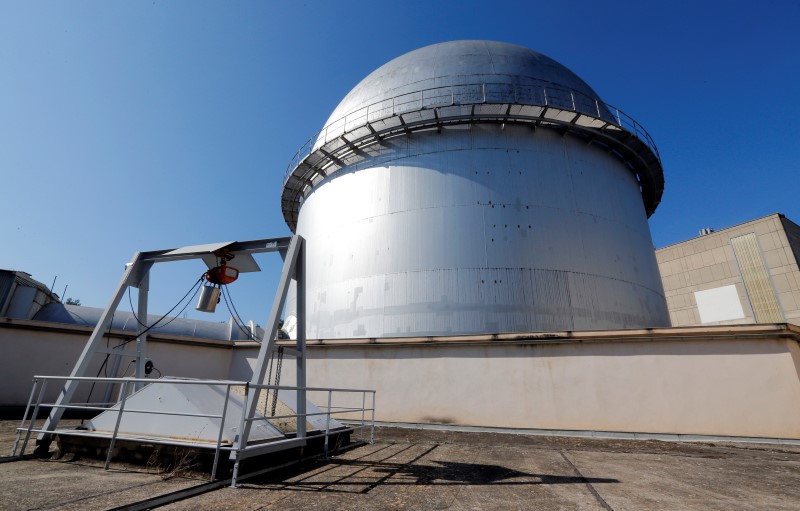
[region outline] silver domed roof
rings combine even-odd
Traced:
[[[302,202],[313,189],[340,169],[369,158],[368,148],[386,138],[406,135],[416,130],[444,129],[461,124],[482,123],[516,123],[552,128],[581,137],[589,144],[598,144],[611,154],[621,159],[631,170],[639,183],[646,212],[650,217],[660,202],[664,185],[663,167],[655,143],[644,127],[620,110],[603,102],[587,84],[571,71],[554,60],[521,46],[501,42],[468,40],[440,43],[413,51],[392,60],[363,79],[339,104],[321,130],[309,139],[295,154],[289,164],[281,193],[281,205],[287,225],[295,231]]]
[[[374,71],[353,88],[332,113],[326,125],[341,118],[367,105],[406,94],[438,87],[482,83],[504,83],[516,85],[533,85],[556,86],[581,93],[593,99],[600,100],[599,96],[581,79],[571,71],[551,58],[524,47],[504,42],[476,40],[460,40],[435,44],[412,51],[394,59]]]

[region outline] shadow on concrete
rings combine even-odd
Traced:
[[[433,453],[441,444],[435,444],[404,462],[392,461],[398,458],[407,457],[414,446],[410,445],[377,460],[368,459],[390,447],[395,447],[399,444],[392,444],[355,459],[330,459],[319,463],[314,467],[301,467],[275,474],[258,482],[274,490],[358,493],[367,493],[376,488],[390,486],[452,486],[465,485],[510,486],[569,484],[620,483],[618,479],[602,478],[587,478],[580,475],[564,475],[529,473],[498,465],[434,460],[421,462],[423,458]]]

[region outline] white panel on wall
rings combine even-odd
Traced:
[[[745,315],[735,285],[730,285],[701,291],[693,293],[698,307],[701,323],[706,324],[715,322],[726,321],[745,318]]]

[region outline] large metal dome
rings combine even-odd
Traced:
[[[366,77],[343,99],[321,131],[310,138],[291,160],[282,191],[282,211],[289,227],[305,239],[306,337],[329,339],[647,327],[670,324],[647,220],[657,206],[663,190],[663,172],[655,144],[642,126],[613,106],[604,103],[589,86],[564,66],[531,50],[511,44],[483,41],[455,41],[422,48],[394,59]]]
[[[475,40],[462,40],[435,44],[412,51],[394,59],[377,69],[361,81],[340,103],[330,117],[326,125],[346,116],[364,106],[395,97],[411,93],[440,87],[481,83],[503,83],[517,85],[530,85],[553,86],[575,91],[594,99],[601,99],[587,84],[571,71],[552,59],[525,47],[503,42]]]
[[[287,223],[294,232],[302,202],[321,181],[341,169],[360,162],[385,139],[418,131],[462,124],[489,123],[511,123],[553,128],[582,137],[588,143],[600,146],[621,160],[632,172],[639,185],[646,213],[651,216],[661,200],[664,183],[663,170],[655,143],[642,126],[617,108],[607,104],[579,77],[558,62],[524,47],[502,42],[469,40],[440,43],[413,51],[392,60],[363,79],[338,105],[323,128],[298,150],[287,169],[282,194],[282,209]]]

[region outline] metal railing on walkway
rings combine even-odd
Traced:
[[[215,450],[210,480],[216,480],[221,453],[228,452],[234,463],[232,486],[236,485],[240,460],[259,455],[305,445],[308,438],[324,437],[324,456],[328,456],[331,433],[340,433],[343,428],[331,429],[333,416],[345,416],[348,420],[347,430],[360,435],[360,440],[370,443],[374,442],[375,406],[375,391],[363,389],[342,389],[318,387],[302,387],[267,385],[253,385],[243,381],[203,380],[172,378],[151,379],[51,376],[35,376],[29,399],[17,432],[11,455],[20,457],[24,455],[33,433],[48,433],[45,429],[34,427],[40,410],[58,408],[75,412],[116,412],[113,430],[109,432],[83,429],[56,429],[55,434],[108,439],[109,443],[104,468],[108,469],[114,454],[115,443],[120,439],[133,441],[146,439],[134,433],[120,434],[120,426],[123,415],[140,414],[175,417],[208,419],[219,422],[219,428],[213,440],[177,438],[168,435],[158,436],[149,433],[146,437],[147,444],[162,444]],[[224,398],[216,404],[219,408],[218,413],[205,413],[174,410],[158,410],[130,407],[131,398],[152,385],[174,385],[203,387],[219,395],[224,392]],[[82,384],[101,384],[119,386],[119,400],[112,404],[106,403],[74,402],[63,404],[45,402],[48,384],[55,381]],[[326,398],[326,405],[314,407],[317,411],[298,413],[267,414],[267,407],[250,417],[246,416],[251,400],[258,399],[263,390],[265,402],[271,398],[277,400],[278,391],[303,392]],[[312,421],[317,417],[324,417],[324,423],[317,421],[318,426],[306,437],[290,438],[286,436],[251,442],[240,437],[247,423],[268,423],[294,421],[299,427],[299,421]],[[229,440],[224,439],[225,426],[232,420],[236,421],[236,438]],[[233,401],[241,410],[230,412]],[[134,392],[135,384],[146,384],[140,389]],[[350,398],[336,397],[340,395],[355,396]]]
[[[360,108],[328,124],[308,139],[296,152],[289,163],[283,180],[284,185],[301,161],[319,147],[324,145],[361,126],[399,115],[417,111],[454,106],[490,104],[508,104],[550,107],[561,110],[583,114],[599,119],[630,132],[640,139],[660,158],[655,142],[645,128],[633,118],[614,106],[578,91],[551,85],[528,85],[504,83],[476,83],[471,84],[444,86],[421,90],[378,101]]]
[[[639,185],[647,216],[652,216],[663,195],[664,179],[660,156],[654,140],[642,125],[617,108],[579,91],[567,89],[548,84],[532,85],[501,83],[476,83],[437,87],[399,95],[366,105],[328,124],[305,143],[293,156],[284,175],[281,197],[282,215],[292,231],[296,229],[301,206],[308,194],[321,183],[341,169],[358,164],[381,153],[372,149],[376,144],[383,147],[386,139],[432,129],[439,131],[466,124],[491,123],[552,127],[578,136],[621,160],[633,173]]]

